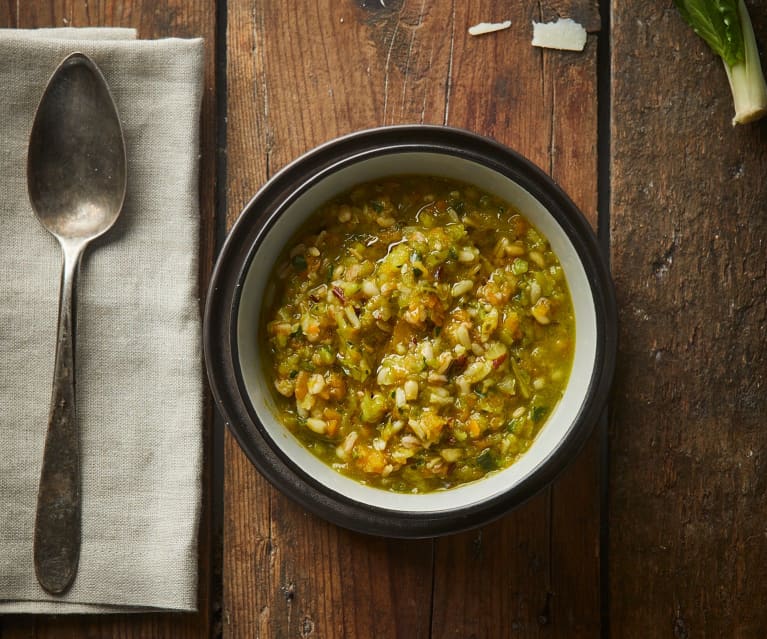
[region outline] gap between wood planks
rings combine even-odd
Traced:
[[[599,5],[601,25],[597,53],[597,237],[603,257],[610,268],[610,251],[611,147],[611,120],[612,116],[611,101],[611,1],[600,0]],[[609,639],[610,633],[609,553],[609,474],[610,470],[609,423],[610,405],[609,401],[597,426],[599,430],[600,489],[599,566],[600,601],[600,626],[602,639]]]

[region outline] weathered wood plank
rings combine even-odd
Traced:
[[[137,28],[140,38],[181,37],[204,37],[206,41],[205,85],[203,99],[201,129],[200,205],[201,209],[200,252],[200,291],[205,291],[212,265],[215,246],[215,151],[216,133],[214,47],[215,33],[215,0],[174,0],[119,2],[112,0],[87,1],[53,0],[34,2],[10,1],[0,4],[0,26],[18,28],[73,26],[120,26]],[[212,408],[210,398],[206,398],[204,491],[200,536],[199,567],[199,614],[171,614],[55,617],[7,616],[0,621],[0,638],[5,639],[60,639],[90,636],[105,636],[129,639],[209,637],[213,626],[214,593],[212,588],[214,547],[212,532],[210,499],[212,478],[209,463],[212,438]]]
[[[444,87],[433,85],[427,61],[412,41],[421,38],[420,14],[406,9],[399,24],[399,9],[321,2],[298,11],[287,3],[240,2],[228,5],[228,207],[230,223],[261,184],[278,169],[309,148],[344,133],[384,123],[442,119]],[[226,436],[224,574],[224,633],[230,637],[428,637],[432,555],[431,542],[396,542],[370,538],[345,531],[311,516],[269,486],[250,465],[231,436]],[[404,61],[388,51],[406,52],[412,48],[419,51],[407,64],[414,70],[411,81],[397,65]]]
[[[600,4],[599,0],[546,0],[541,3],[541,15],[539,21],[554,21],[560,18],[569,18],[579,23],[590,33],[595,33],[600,31],[601,27],[600,8]]]
[[[765,269],[767,174],[767,124],[731,128],[732,102],[722,65],[680,19],[670,3],[628,0],[613,3],[612,94],[612,258],[621,315],[621,351],[611,430],[610,557],[611,627],[615,636],[733,637],[756,638],[767,634],[767,596],[765,531],[767,442],[763,425],[767,407],[767,273]],[[748,1],[758,38],[767,41],[767,4]]]
[[[230,2],[228,29],[228,208],[230,224],[264,179],[302,152],[337,135],[368,126],[405,122],[447,123],[484,133],[515,147],[556,176],[592,220],[596,219],[596,99],[595,39],[583,55],[544,53],[530,48],[531,20],[544,18],[537,3],[451,3],[359,0],[356,5],[321,2],[298,11],[281,2]],[[598,528],[599,524],[598,468],[595,439],[556,486],[505,519],[484,529],[436,542],[433,565],[431,542],[384,542],[345,532],[306,514],[267,485],[249,465],[233,439],[227,435],[225,493],[225,635],[233,637],[328,636],[378,637],[505,636],[516,631],[521,636],[594,636],[599,630]],[[579,9],[592,30],[599,19],[592,3],[546,3],[545,20]],[[476,22],[511,18],[517,28],[485,38],[469,38],[465,29]]]
[[[600,628],[599,537],[599,436],[594,435],[572,467],[548,490],[517,511],[485,529],[437,541],[433,636],[532,636],[597,637]],[[599,14],[589,3],[565,2],[506,6],[499,14],[526,28],[515,28],[500,37],[476,39],[466,36],[464,27],[499,9],[477,3],[454,16],[457,23],[452,70],[453,78],[448,108],[450,124],[480,131],[520,151],[552,175],[566,189],[591,221],[596,224],[596,38],[592,36],[583,54],[542,51],[530,47],[532,20],[555,20],[557,16],[577,18],[592,29],[598,28]]]
[[[605,435],[598,425],[580,455],[552,487],[551,544],[551,595],[550,614],[555,636],[571,639],[578,637],[589,638],[599,636],[601,627],[600,611],[606,585],[600,582],[600,524],[603,514],[600,507],[600,463],[600,447]],[[590,36],[584,54],[551,53],[545,73],[552,85],[552,119],[551,174],[568,193],[596,229],[597,221],[597,36]]]

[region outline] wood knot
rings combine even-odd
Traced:
[[[295,583],[291,582],[287,584],[280,587],[280,590],[285,599],[288,603],[292,602],[295,596]]]
[[[472,550],[472,555],[475,560],[479,560],[482,556],[483,540],[482,536],[482,532],[483,531],[479,530],[472,540],[471,544]]]
[[[688,639],[689,633],[685,621],[681,615],[680,611],[678,611],[674,620],[674,625],[673,632],[675,639]]]
[[[545,626],[550,624],[551,620],[551,607],[552,593],[547,591],[543,608],[542,609],[537,618],[538,626]]]
[[[314,634],[315,627],[315,623],[310,617],[306,616],[302,621],[301,628],[301,637],[309,637]]]

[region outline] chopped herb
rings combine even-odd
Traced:
[[[476,459],[478,465],[484,472],[489,472],[498,468],[497,460],[494,457],[490,448],[486,448],[480,452]]]
[[[307,271],[308,265],[306,259],[303,254],[296,254],[292,259],[292,264],[294,268],[298,271]]]

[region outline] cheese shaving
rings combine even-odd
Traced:
[[[500,23],[480,23],[473,26],[469,27],[468,31],[470,35],[475,36],[486,34],[510,28],[511,24],[511,20],[507,20]]]
[[[537,47],[575,51],[583,51],[587,40],[587,33],[582,25],[569,18],[563,19],[559,18],[556,22],[544,23],[533,22],[533,36],[532,45]]]

